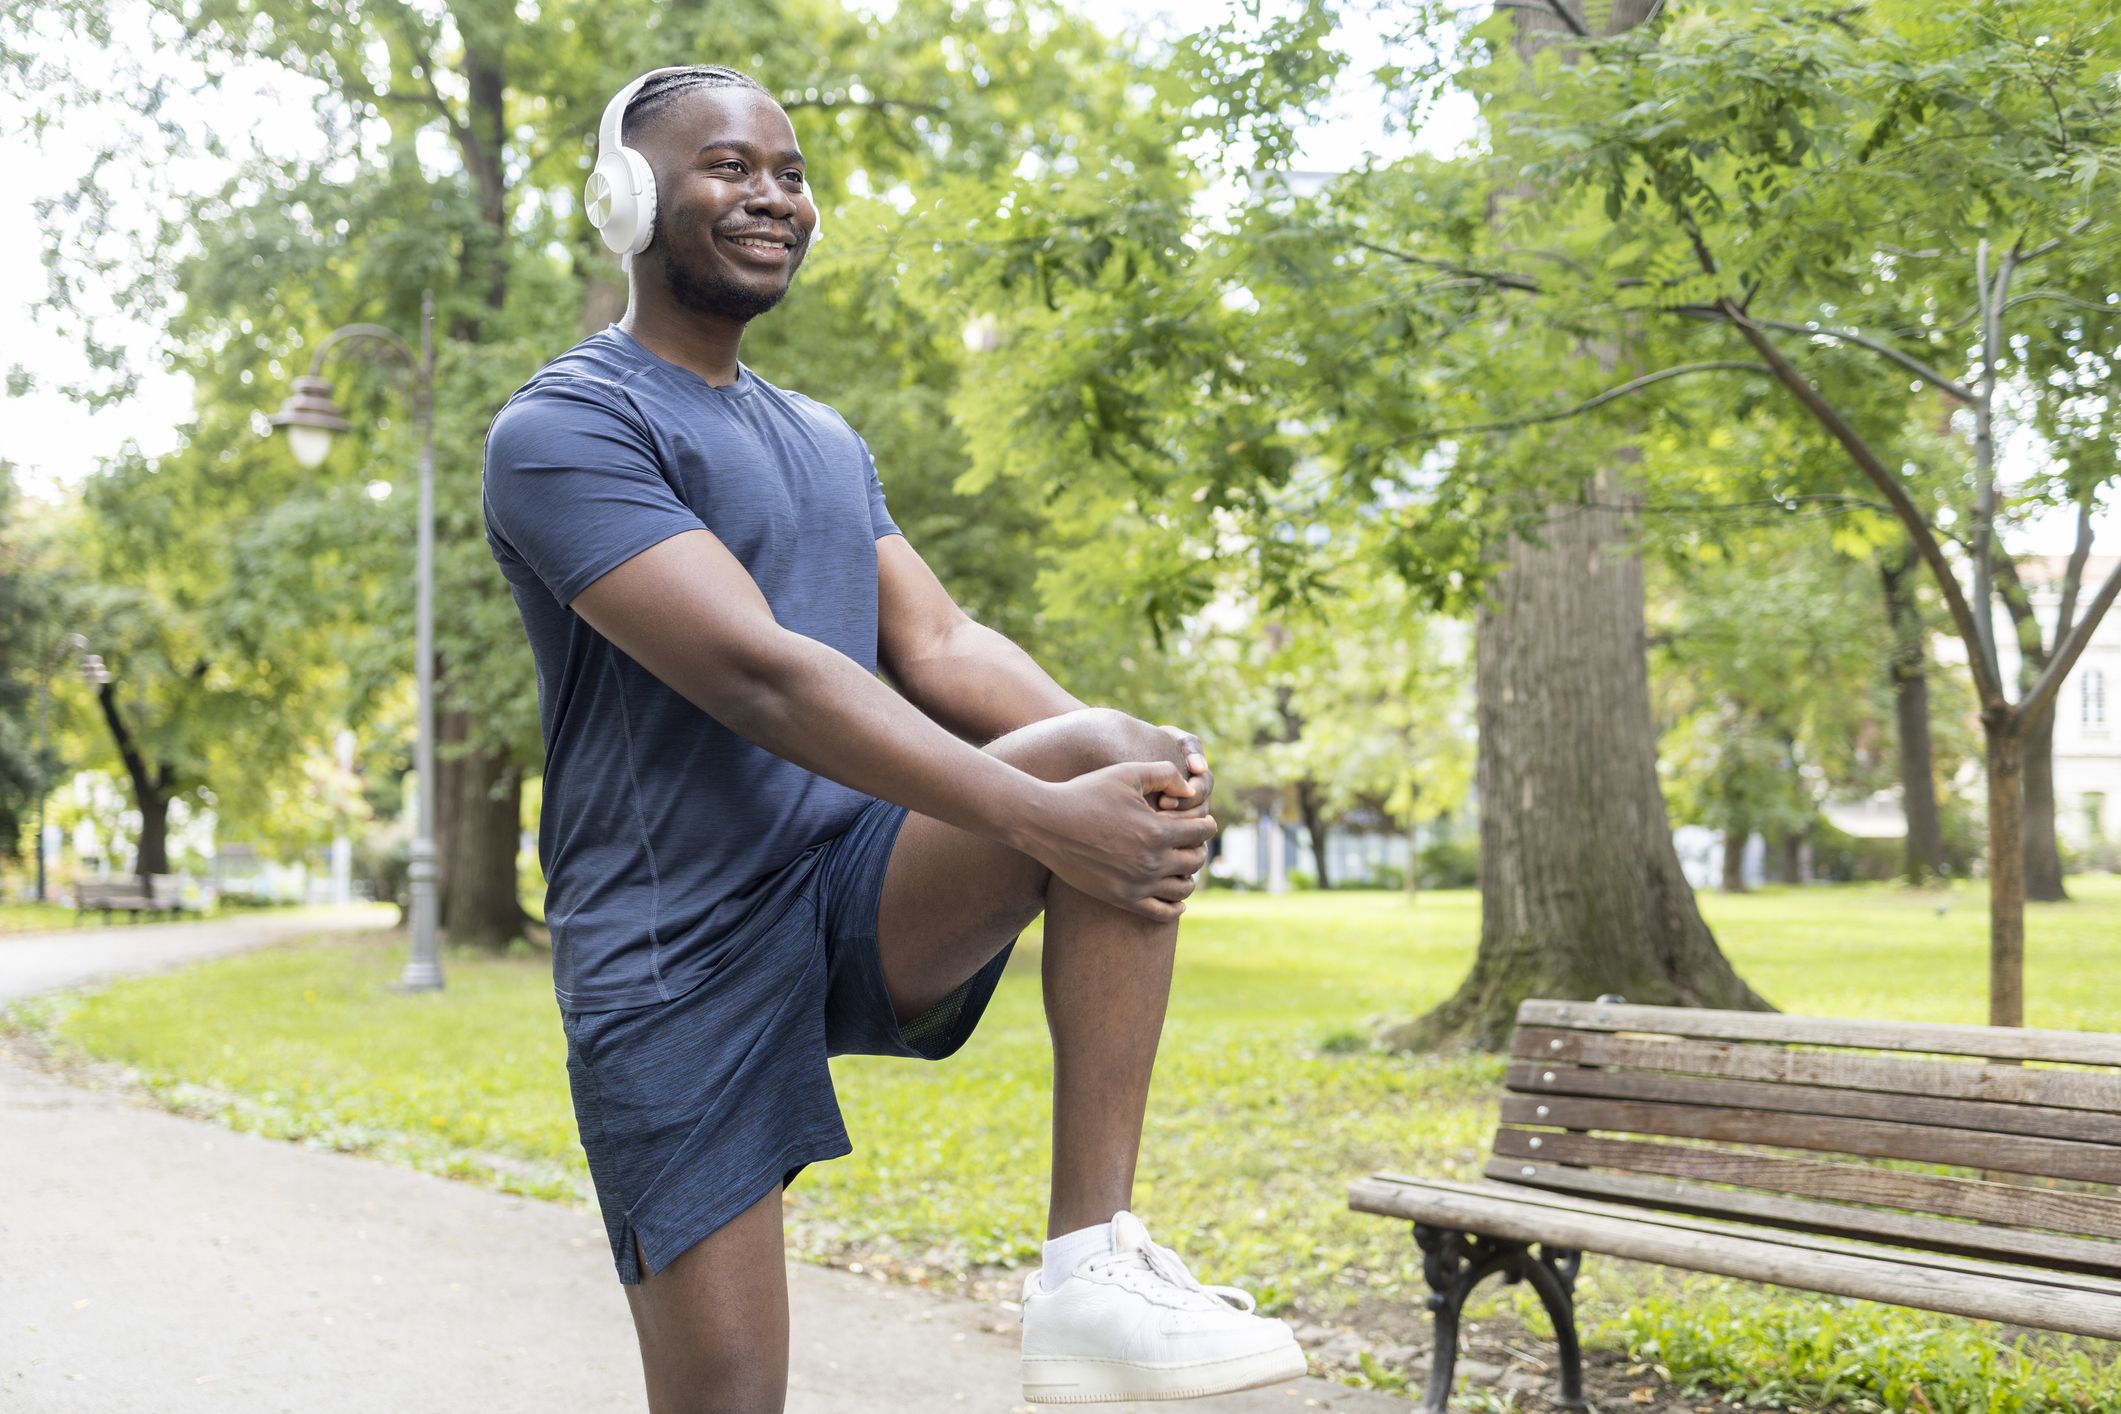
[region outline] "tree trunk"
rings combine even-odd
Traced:
[[[2016,1026],[2023,1025],[2024,867],[2022,832],[2022,749],[2015,712],[1984,713],[1989,796],[1988,800],[1991,938],[1990,961],[1990,1025]]]
[[[1384,1043],[1407,1050],[1458,1043],[1498,1049],[1509,1035],[1518,1003],[1529,996],[1588,1000],[1612,992],[1635,1002],[1764,1009],[1768,1005],[1741,980],[1717,948],[1679,864],[1656,771],[1656,730],[1648,699],[1643,570],[1631,544],[1637,493],[1630,478],[1606,468],[1586,478],[1583,503],[1552,507],[1538,542],[1511,537],[1476,629],[1477,778],[1481,810],[1482,931],[1472,971],[1452,997],[1427,1015],[1386,1032]],[[1512,6],[1519,50],[1528,58],[1568,32],[1558,14]],[[1613,0],[1602,31],[1614,35],[1644,22],[1662,0]]]
[[[450,815],[454,826],[443,842],[440,926],[453,944],[499,949],[523,933],[524,915],[517,897],[517,859],[521,806],[521,778],[503,757],[489,751],[462,756],[444,776],[452,788]]]
[[[1615,508],[1637,495],[1602,473],[1581,505],[1558,508],[1541,532],[1541,544],[1513,537],[1476,627],[1477,777],[1481,811],[1482,930],[1472,971],[1453,997],[1428,1015],[1387,1032],[1387,1045],[1426,1050],[1454,1042],[1494,1048],[1506,1041],[1518,1003],[1530,996],[1588,1000],[1610,992],[1640,1003],[1759,1009],[1767,1005],[1740,979],[1716,946],[1681,870],[1656,772],[1655,731],[1648,693],[1642,566],[1630,543],[1633,515]]]
[[[2025,719],[2022,726],[2023,809],[2025,897],[2030,901],[2057,902],[2068,901],[2056,831],[2056,808],[2053,765],[2054,705],[2052,701],[2037,717]]]
[[[1305,778],[1297,783],[1296,792],[1300,811],[1309,837],[1318,888],[1324,890],[1333,887],[1328,873],[1326,827],[1323,821],[1315,783]]]
[[[167,850],[167,810],[173,794],[173,772],[167,764],[150,767],[136,739],[125,723],[113,684],[105,681],[97,690],[98,703],[133,788],[135,804],[142,817],[135,873],[169,873]]]
[[[138,842],[136,870],[140,875],[170,873],[167,848],[167,820],[169,796],[156,792],[139,792],[137,799],[142,821]]]
[[[1746,832],[1735,828],[1724,831],[1722,846],[1722,891],[1728,893],[1742,893],[1748,891],[1744,876],[1744,858],[1749,837]]]
[[[1914,577],[1921,567],[1913,548],[1881,568],[1888,619],[1894,639],[1889,674],[1894,694],[1904,814],[1907,822],[1902,871],[1909,883],[1944,877],[1946,872],[1941,815],[1936,791],[1927,688],[1926,653],[1922,621],[1915,596]]]
[[[1789,885],[1802,885],[1809,881],[1806,857],[1807,831],[1792,831],[1784,835],[1782,842],[1782,882]]]

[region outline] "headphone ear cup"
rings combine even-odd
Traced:
[[[655,191],[653,175],[645,159],[634,149],[622,147],[602,154],[585,185],[585,208],[591,223],[611,251],[622,254],[636,253],[647,245],[653,226]]]
[[[618,154],[625,162],[630,172],[636,194],[635,223],[625,250],[628,254],[638,253],[648,247],[653,233],[658,197],[654,175],[646,159],[631,147],[621,147]]]

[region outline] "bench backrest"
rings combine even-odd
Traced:
[[[1633,1204],[2083,1271],[2121,1274],[2121,1035],[2007,1028],[1819,1019],[1773,1014],[1578,1002],[1528,1001],[1519,1010],[1489,1178]]]
[[[107,904],[128,904],[145,898],[138,880],[133,878],[105,880],[86,880],[78,882],[75,887],[77,905],[82,908],[93,908]]]
[[[145,876],[147,885],[147,897],[159,907],[174,907],[181,903],[184,881],[182,876],[174,874],[150,874]]]

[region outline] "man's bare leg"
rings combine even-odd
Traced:
[[[789,1324],[780,1185],[776,1185],[764,1198],[638,1285],[625,1287],[639,1340],[651,1414],[777,1414],[785,1405],[788,1364]]]
[[[1041,864],[997,843],[922,816],[909,814],[891,857],[879,911],[879,944],[887,984],[901,1020],[918,1014],[960,986],[1043,909],[1045,916],[1042,974],[1047,1018],[1055,1052],[1053,1167],[1048,1236],[1103,1223],[1129,1204],[1148,1092],[1169,991],[1178,925],[1152,921],[1081,893],[1050,876]],[[1184,769],[1184,754],[1169,735],[1116,712],[1089,710],[1036,723],[998,739],[984,749],[1042,780],[1063,780],[1119,762],[1169,759]]]
[[[1048,888],[1041,981],[1055,1064],[1049,1238],[1098,1224],[1132,1205],[1131,1195],[1150,1082],[1168,1000],[1179,925],[1146,919],[1090,897],[1056,880]]]
[[[1096,900],[1051,877],[1037,861],[919,815],[908,815],[892,853],[879,912],[879,946],[894,1007],[902,1020],[918,1014],[962,984],[1043,907],[1046,916],[1043,967],[1046,1011],[1055,1054],[1054,1137],[1048,1238],[1075,1237],[1051,1257],[1062,1271],[1027,1281],[1023,1306],[1023,1392],[1033,1401],[1192,1399],[1292,1379],[1304,1373],[1304,1356],[1285,1323],[1256,1314],[1241,1293],[1201,1287],[1169,1250],[1157,1248],[1139,1220],[1115,1218],[1129,1208],[1146,1102],[1170,989],[1177,929]],[[1123,762],[1171,760],[1185,770],[1181,746],[1167,733],[1118,714],[1085,710],[1009,733],[985,748],[1031,774],[1056,781]],[[1177,859],[1186,879],[1170,897],[1183,898],[1206,857],[1201,847]]]

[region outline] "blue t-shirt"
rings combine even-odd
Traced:
[[[667,538],[705,527],[746,567],[783,627],[825,643],[874,673],[877,654],[877,538],[895,532],[868,447],[837,412],[740,369],[738,382],[721,388],[653,354],[615,325],[588,338],[541,370],[500,411],[487,436],[483,508],[490,548],[510,584],[534,655],[546,760],[539,840],[559,1002],[566,1011],[609,1010],[670,999],[687,991],[777,919],[802,888],[813,848],[845,830],[870,798],[799,767],[730,731],[633,661],[570,610],[571,600],[603,574]]]

